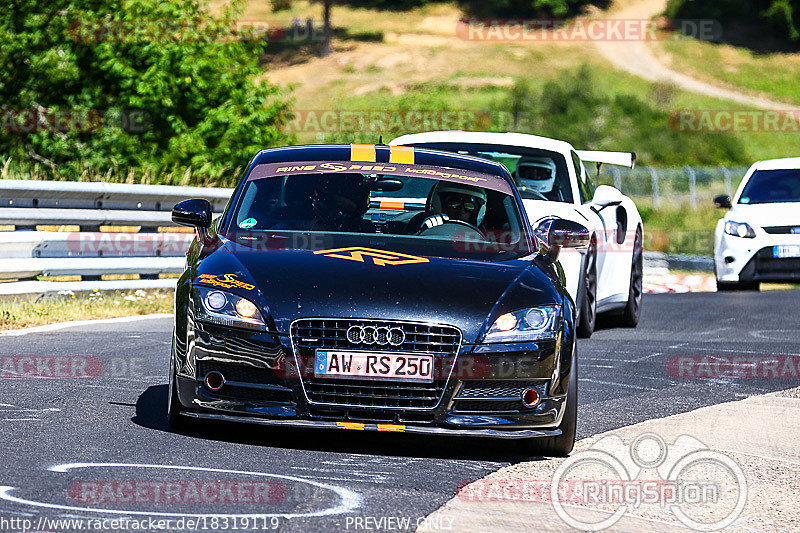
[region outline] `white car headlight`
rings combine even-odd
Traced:
[[[733,221],[726,221],[724,228],[724,232],[730,235],[745,238],[755,238],[756,236],[754,229],[750,225],[746,223],[742,223]]]
[[[560,310],[559,304],[549,306],[542,306],[524,309],[505,314],[498,317],[487,333],[483,342],[513,342],[555,339],[558,333]]]
[[[237,326],[264,330],[266,326],[263,316],[257,306],[251,301],[239,296],[221,290],[203,287],[198,287],[199,304],[197,311],[197,319],[203,321],[225,326]]]

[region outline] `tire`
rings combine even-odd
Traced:
[[[756,291],[760,290],[760,282],[749,281],[747,282],[722,282],[718,280],[716,282],[717,290],[718,292],[741,291]]]
[[[642,303],[643,261],[643,239],[641,226],[636,233],[632,257],[631,274],[627,304],[624,309],[618,320],[618,324],[623,327],[633,328],[637,326],[640,318]]]
[[[579,338],[590,338],[595,328],[596,320],[597,269],[597,254],[593,243],[586,254],[585,271],[582,281],[581,292],[581,306],[576,331]]]
[[[175,343],[173,338],[173,344],[170,356],[170,363],[167,406],[167,422],[174,430],[184,430],[189,429],[194,426],[192,420],[182,415],[183,410],[180,402],[178,398],[177,387],[177,372],[175,366]]]
[[[534,439],[527,439],[523,443],[524,453],[540,456],[555,457],[567,457],[573,448],[576,436],[578,392],[578,372],[577,345],[573,346],[572,366],[566,398],[566,408],[561,422],[558,427],[562,432],[560,436]]]

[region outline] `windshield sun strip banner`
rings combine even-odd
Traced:
[[[398,177],[418,177],[471,185],[493,190],[509,195],[513,195],[510,184],[500,176],[447,167],[394,163],[350,162],[346,161],[305,161],[299,162],[268,163],[254,167],[248,176],[247,181],[266,178],[292,175],[309,174],[365,173],[372,174],[383,174]]]

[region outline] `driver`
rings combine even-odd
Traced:
[[[369,207],[370,193],[370,187],[362,175],[358,174],[323,175],[319,180],[311,192],[311,202],[314,218],[311,222],[311,229],[318,230],[323,230],[373,233],[374,226],[363,218]]]
[[[519,191],[524,196],[525,192],[531,191],[545,197],[546,199],[553,200],[558,199],[553,197],[556,174],[556,166],[552,158],[527,156],[520,159],[514,172],[513,176]]]
[[[440,181],[432,189],[427,202],[426,216],[418,225],[420,232],[445,223],[451,220],[465,222],[477,228],[482,223],[486,210],[487,196],[484,190],[477,187],[455,183]],[[410,226],[416,227],[415,223]]]

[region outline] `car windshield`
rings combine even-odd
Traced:
[[[552,151],[526,147],[449,143],[423,143],[416,146],[446,151],[488,159],[503,164],[510,172],[522,198],[572,203],[574,199],[566,161],[562,154]]]
[[[739,200],[740,204],[752,204],[794,202],[800,202],[800,169],[783,169],[779,170],[758,170],[753,173],[743,190]]]
[[[326,247],[337,246],[367,245],[379,239],[382,245],[402,253],[417,253],[434,256],[491,259],[520,257],[531,253],[526,227],[510,185],[501,177],[451,169],[403,165],[400,172],[351,172],[352,163],[302,163],[292,167],[273,168],[262,171],[257,166],[245,182],[231,216],[228,234],[238,242],[257,239],[259,234],[286,234],[289,242],[312,242],[287,236],[293,233],[315,234],[324,237]],[[338,165],[335,172],[313,172],[323,165]],[[448,178],[420,177],[439,173]]]

